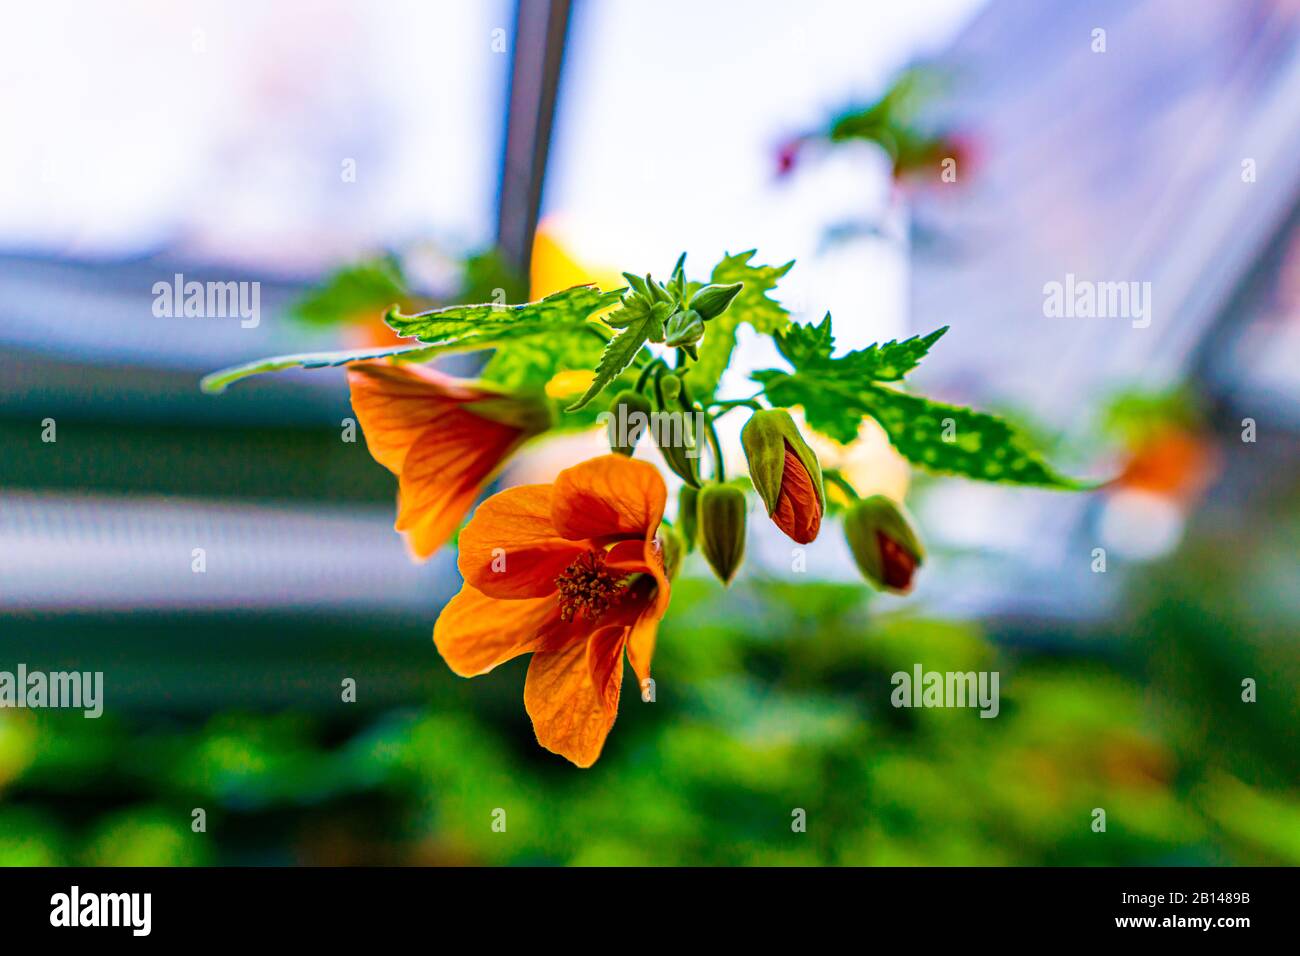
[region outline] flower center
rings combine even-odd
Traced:
[[[626,589],[626,575],[616,573],[606,568],[604,552],[587,551],[574,560],[555,580],[559,596],[561,620],[568,622],[577,617],[584,617],[591,621],[596,621],[620,598]]]

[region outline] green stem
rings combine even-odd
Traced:
[[[680,400],[681,408],[685,411],[693,411],[697,408],[690,391],[688,381],[685,377],[680,377]]]
[[[857,501],[860,497],[849,481],[836,469],[823,469],[823,480],[837,487],[846,494],[850,502]]]
[[[720,443],[713,419],[704,409],[697,406],[698,410],[704,415],[709,443],[713,454],[715,466],[714,471],[714,479],[719,482],[726,482],[726,475]]]
[[[656,368],[660,367],[667,368],[666,363],[660,358],[655,357],[652,361],[647,362],[643,367],[636,383],[636,391],[643,392],[645,387]]]
[[[709,407],[716,408],[723,408],[731,406],[746,405],[757,410],[761,409],[762,405],[758,400],[765,394],[761,391],[749,397],[744,399],[729,400],[721,402],[711,402]]]
[[[751,400],[737,400],[714,404],[709,407],[715,409],[714,416],[715,420],[736,408],[743,407],[747,407],[755,411],[762,411],[762,406],[756,402]]]

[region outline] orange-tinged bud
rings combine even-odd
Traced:
[[[846,515],[844,525],[846,538],[858,567],[866,579],[879,588],[897,593],[905,593],[911,589],[915,572],[924,561],[924,551],[910,523],[900,507],[884,495],[876,495],[855,502]]]
[[[806,544],[818,537],[825,501],[821,469],[815,454],[803,439],[789,413],[783,409],[756,411],[742,430],[741,439],[748,460],[751,478],[771,518],[784,533],[797,543]]]
[[[812,477],[795,453],[787,446],[785,453],[783,476],[776,510],[771,515],[774,522],[788,537],[800,544],[810,543],[818,537],[823,511],[823,506]]]

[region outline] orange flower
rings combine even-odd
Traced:
[[[449,539],[482,490],[504,462],[527,439],[545,430],[550,420],[546,407],[535,401],[503,393],[420,366],[377,363],[357,363],[348,367],[351,401],[373,458],[399,477],[399,503],[395,529],[406,534],[409,547],[419,561],[427,558]]]
[[[643,687],[648,678],[658,625],[670,599],[658,530],[666,498],[665,485],[654,465],[616,455],[606,455],[563,470],[552,485],[538,484],[509,488],[484,501],[459,536],[459,568],[466,582],[445,608],[434,627],[434,642],[451,669],[460,676],[474,677],[524,653],[531,653],[523,700],[540,744],[583,768],[593,765],[617,716],[625,653]]]
[[[1192,430],[1173,425],[1155,427],[1132,453],[1120,476],[1113,482],[1120,487],[1152,493],[1183,503],[1194,503],[1219,474],[1219,463],[1216,449],[1205,437]]]

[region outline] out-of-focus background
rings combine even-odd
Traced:
[[[1300,864],[1297,433],[1300,422],[1300,6],[1290,0],[1100,0],[1086,5],[967,0],[753,2],[538,0],[55,3],[12,5],[0,41],[0,446],[0,669],[104,671],[105,714],[0,709],[0,863]],[[809,549],[807,574],[791,575],[787,541],[755,524],[749,564],[727,592],[688,561],[659,641],[654,704],[628,696],[600,763],[582,772],[536,747],[522,705],[523,659],[469,682],[451,675],[431,645],[432,620],[458,583],[451,550],[417,567],[391,529],[395,481],[341,431],[350,411],[340,370],[302,371],[241,382],[219,398],[198,393],[202,373],[261,355],[385,341],[384,307],[444,303],[504,287],[513,302],[592,278],[612,287],[621,269],[666,272],[683,249],[696,269],[753,246],[762,262],[798,261],[777,295],[803,321],[833,310],[841,348],[952,326],[916,379],[931,395],[1004,412],[1034,431],[1065,470],[1121,480],[1090,496],[1015,489],[910,473],[871,429],[850,449],[825,449],[869,489],[906,497],[933,555],[909,598],[876,597],[857,577],[836,527]],[[919,663],[927,670],[998,670],[1002,712],[892,709],[889,675]],[[260,283],[259,320],[156,316],[153,285],[185,280]],[[1068,280],[1150,283],[1149,319],[1049,317],[1043,287]],[[743,338],[730,392],[747,395],[746,370],[774,363],[758,340]]]

